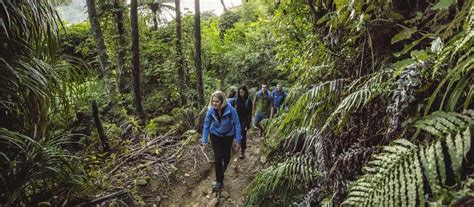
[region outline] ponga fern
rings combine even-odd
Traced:
[[[336,118],[340,118],[336,126],[342,126],[347,120],[349,113],[365,106],[369,103],[376,97],[386,93],[390,92],[389,87],[394,84],[394,79],[389,78],[390,71],[381,71],[365,76],[353,81],[346,89],[345,93],[347,94],[342,99],[335,108],[331,109],[332,113],[325,121],[324,125],[322,127],[321,131],[326,131],[333,123]]]
[[[471,147],[471,135],[470,128],[472,125],[473,117],[452,113],[443,113],[439,112],[423,119],[418,122],[416,126],[424,128],[429,125],[433,127],[436,131],[431,130],[427,131],[440,138],[426,146],[418,146],[405,139],[401,139],[395,140],[391,146],[384,147],[382,152],[374,156],[365,169],[366,173],[352,185],[348,197],[343,205],[368,206],[424,206],[428,203],[424,198],[429,198],[433,200],[441,199],[441,195],[445,191],[449,173],[455,174],[454,178],[449,178],[457,182],[460,181],[461,177],[462,164],[466,155]],[[448,123],[459,122],[453,126],[449,126],[450,130],[445,126],[440,123],[442,122]],[[448,205],[451,200],[446,200],[441,202]],[[424,177],[425,177],[429,185],[425,187]],[[439,132],[450,132],[448,133],[437,133]],[[457,119],[461,117],[466,119]],[[426,121],[431,119],[431,122]]]
[[[394,145],[385,147],[383,152],[374,156],[374,160],[372,160],[364,170],[368,173],[360,178],[350,190],[348,199],[343,204],[349,205],[368,206],[377,206],[375,205],[386,206],[391,205],[398,206],[402,205],[415,206],[416,202],[417,189],[423,189],[423,184],[421,170],[418,164],[410,166],[410,163],[416,163],[420,162],[416,155],[417,146],[405,139],[395,140]]]
[[[315,126],[319,121],[324,119],[325,117],[320,113],[333,107],[334,103],[339,100],[340,94],[342,94],[347,84],[347,80],[343,79],[336,79],[334,80],[326,81],[313,86],[313,87],[302,95],[292,106],[285,117],[279,125],[278,133],[286,137],[291,130],[287,130],[296,128],[301,125],[306,126]],[[301,113],[304,111],[306,113]]]
[[[259,173],[256,178],[252,181],[244,191],[244,194],[246,198],[246,205],[252,205],[261,203],[266,200],[272,195],[278,196],[280,200],[288,204],[297,191],[305,188],[306,183],[313,181],[316,177],[321,176],[320,172],[314,170],[314,164],[311,157],[305,156],[299,156],[297,157],[292,157],[277,165],[273,165]]]
[[[424,115],[428,114],[438,99],[442,97],[441,101],[438,106],[440,110],[444,109],[450,111],[454,111],[460,107],[467,109],[470,105],[472,108],[472,73],[474,69],[474,17],[474,8],[471,1],[466,1],[459,15],[464,16],[464,13],[467,13],[464,22],[464,30],[449,40],[446,45],[437,56],[433,69],[428,70],[432,73],[433,80],[439,76],[443,77],[429,99],[426,107],[425,108]],[[463,94],[466,94],[463,105],[457,103],[464,98]]]
[[[449,134],[454,133],[458,130],[466,128],[466,127],[474,125],[472,115],[455,113],[453,112],[449,112],[437,111],[428,116],[425,117],[415,122],[415,126],[420,129],[424,130],[434,135],[439,137],[443,137]]]
[[[276,140],[272,140],[272,146],[277,146],[284,140],[289,140],[287,139],[298,141],[297,139],[293,139],[295,136],[295,129],[299,129],[306,130],[310,128],[325,119],[326,117],[322,115],[325,111],[330,110],[340,98],[340,94],[343,93],[348,81],[345,79],[336,79],[334,80],[326,81],[315,85],[303,93],[302,88],[298,88],[287,97],[288,101],[283,104],[289,103],[291,106],[287,112],[286,110],[275,119],[270,122],[267,130],[272,131],[277,131]]]

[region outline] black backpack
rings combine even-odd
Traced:
[[[249,107],[250,101],[250,96],[248,96],[245,102],[245,104],[246,108],[252,107],[250,105]],[[235,109],[237,106],[238,97],[237,94],[234,98],[234,103],[233,105]]]

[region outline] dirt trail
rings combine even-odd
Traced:
[[[188,181],[183,181],[183,183],[188,183],[181,187],[177,188],[169,194],[171,196],[161,202],[160,206],[239,206],[243,206],[243,197],[241,194],[244,189],[250,182],[261,168],[260,149],[261,140],[255,138],[255,131],[249,131],[247,145],[246,155],[245,159],[238,159],[238,153],[233,151],[230,163],[226,172],[225,171],[224,187],[218,200],[212,193],[212,188],[215,178],[215,173],[213,165],[203,166],[209,168],[205,175],[198,180],[192,181],[190,175]]]

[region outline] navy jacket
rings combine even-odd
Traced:
[[[218,119],[216,115],[216,109],[210,106],[205,116],[202,137],[202,144],[206,144],[208,139],[209,133],[214,135],[223,137],[224,136],[234,136],[235,140],[240,144],[242,139],[241,132],[241,128],[239,118],[235,108],[228,104],[224,109],[221,120]]]

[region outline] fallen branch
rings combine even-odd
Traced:
[[[200,147],[201,151],[204,155],[207,161],[210,162],[210,160],[205,152],[204,153],[203,147]]]
[[[125,160],[120,163],[110,171],[107,175],[110,176],[122,166],[134,158],[139,156],[148,150],[156,146],[155,144],[159,141],[164,137],[166,137],[175,132],[174,131],[173,129],[172,129],[165,134],[154,139],[147,143],[147,145],[138,150],[134,153],[126,158]]]

